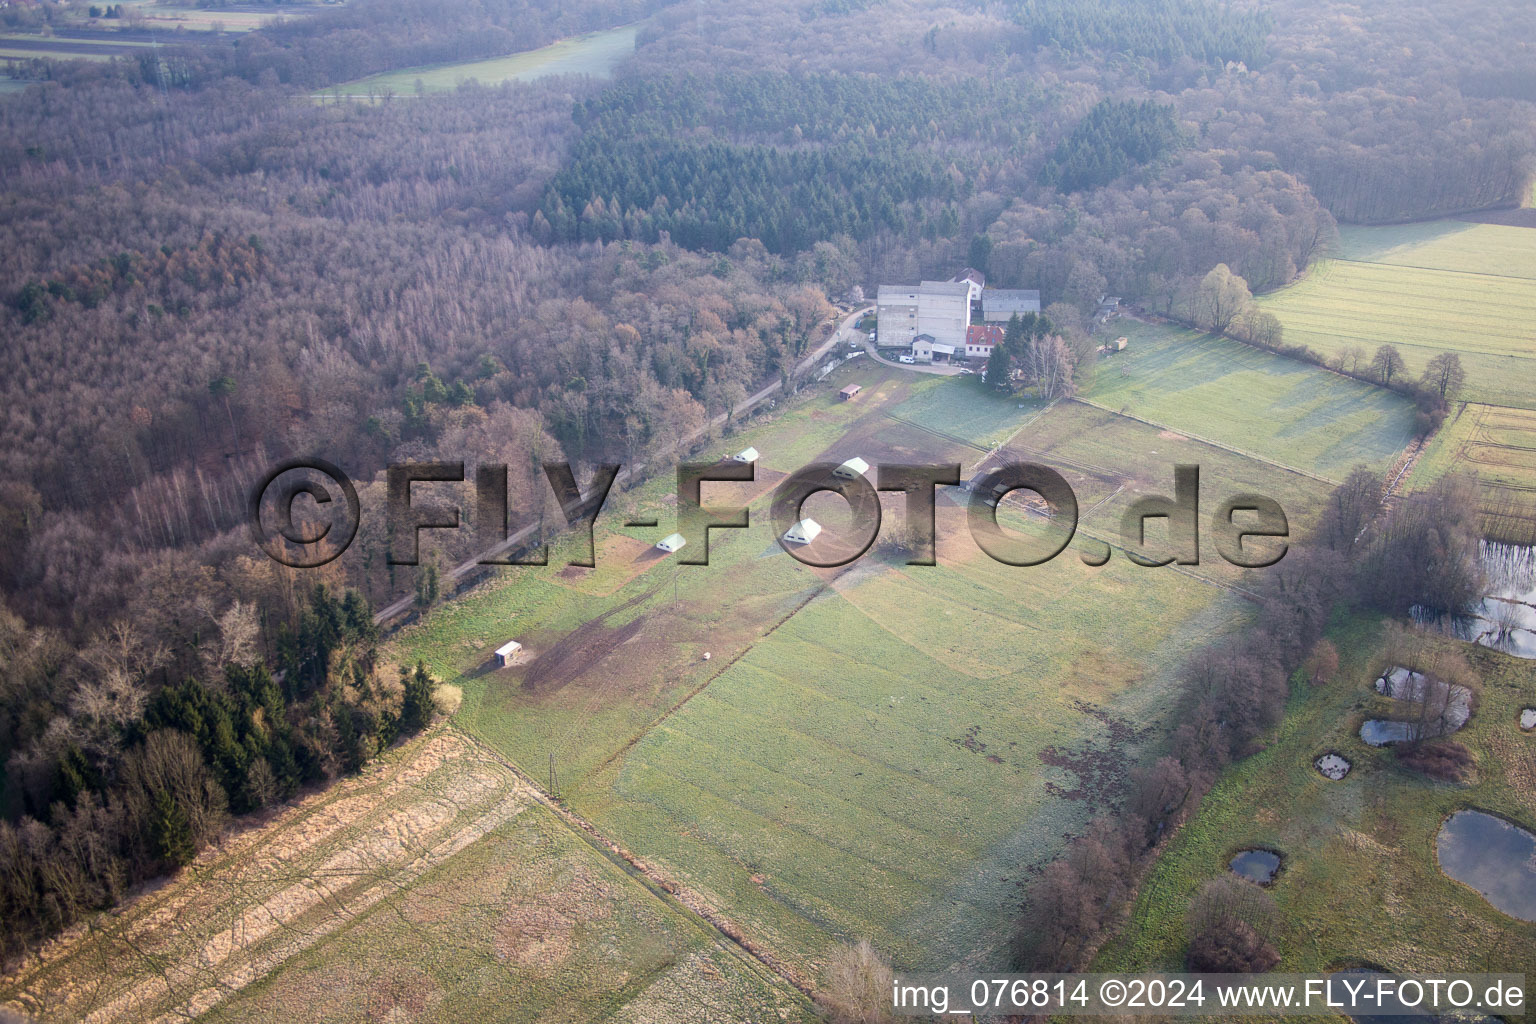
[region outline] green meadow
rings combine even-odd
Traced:
[[[1384,228],[1343,228],[1336,258],[1318,263],[1302,281],[1261,298],[1259,305],[1281,319],[1287,343],[1305,344],[1332,358],[1362,348],[1366,364],[1378,346],[1389,343],[1399,349],[1411,374],[1418,377],[1431,357],[1446,351],[1458,353],[1468,377],[1462,400],[1536,409],[1536,235],[1530,228],[1456,222],[1436,222]]]
[[[1199,462],[1207,501],[1241,490],[1262,490],[1281,499],[1299,530],[1327,487],[1322,481],[1087,405],[995,399],[969,378],[923,378],[858,360],[838,370],[816,395],[718,442],[721,456],[750,444],[761,450],[757,484],[706,484],[705,504],[751,505],[752,529],[713,531],[708,567],[680,566],[649,547],[672,528],[673,480],[660,478],[613,500],[599,521],[597,569],[520,568],[432,613],[396,638],[395,656],[425,659],[465,696],[456,721],[545,785],[553,753],[559,796],[568,806],[685,887],[782,960],[811,977],[834,942],[868,937],[902,964],[938,966],[998,957],[1027,867],[1051,857],[1136,765],[1153,756],[1176,711],[1180,661],[1247,617],[1239,572],[1214,557],[1188,571],[1142,569],[1118,554],[1098,569],[1080,557],[1118,540],[1119,513],[1139,495],[1171,493],[1176,463]],[[1005,456],[1055,465],[1078,492],[1081,534],[1059,558],[1038,567],[1012,567],[987,559],[968,537],[958,490],[940,499],[938,566],[911,566],[879,546],[843,569],[810,569],[780,551],[767,518],[772,481],[808,462],[859,456],[870,462],[959,462],[967,471]],[[489,651],[510,637],[528,646],[523,663],[495,670]],[[846,516],[833,498],[806,508],[834,532]],[[1038,535],[1038,520],[1005,505],[1004,525]],[[1263,408],[1256,403],[1242,427],[1260,448]],[[838,402],[834,390],[847,382],[865,385],[856,401]],[[886,501],[886,530],[901,524],[900,500]],[[645,514],[661,520],[654,530],[616,525]]]
[[[1338,481],[1359,463],[1382,471],[1412,438],[1415,411],[1411,403],[1391,392],[1227,339],[1175,327],[1121,320],[1113,332],[1131,339],[1127,350],[1098,360],[1092,383],[1083,396],[1086,401],[1199,437],[1210,438],[1258,457]]]

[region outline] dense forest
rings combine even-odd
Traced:
[[[742,237],[756,238],[775,254],[790,254],[841,235],[863,242],[880,230],[929,240],[958,235],[965,200],[974,194],[978,180],[1004,176],[999,185],[1011,184],[1006,166],[1024,158],[1033,127],[1030,112],[1046,101],[1026,83],[990,82],[962,90],[919,76],[721,74],[662,76],[631,80],[577,105],[574,118],[581,133],[565,167],[554,177],[534,223],[536,237],[569,240],[632,238],[654,243],[664,232],[684,247],[720,250]]]
[[[1246,10],[1208,0],[1144,0],[1136,3],[1114,0],[1023,0],[1015,5],[1013,16],[1026,29],[1032,45],[1054,47],[1073,54],[1123,54],[1169,65],[1184,60],[1219,66],[1236,61],[1255,68],[1264,63],[1272,20],[1264,8]]]
[[[1146,100],[1140,103],[1105,100],[1095,106],[1056,147],[1042,168],[1040,180],[1043,185],[1069,193],[1110,184],[1133,170],[1155,162],[1176,149],[1179,143],[1179,130],[1171,109]]]
[[[430,681],[376,662],[370,608],[407,593],[444,562],[470,555],[471,535],[433,538],[421,570],[387,565],[381,515],[338,562],[308,573],[282,568],[255,552],[241,522],[248,488],[278,458],[315,454],[344,466],[375,511],[389,460],[442,458],[513,465],[511,505],[531,520],[558,514],[533,468],[544,458],[667,463],[766,381],[786,382],[832,311],[828,298],[977,265],[995,285],[1041,289],[1049,319],[1018,327],[1000,359],[1037,389],[1070,394],[1087,319],[1107,292],[1192,319],[1213,272],[1243,296],[1286,284],[1333,244],[1336,221],[1392,221],[1515,201],[1531,179],[1533,144],[1524,40],[1536,34],[1528,7],[1432,0],[1407,13],[1320,0],[1233,6],[1198,1],[725,3],[360,0],[257,31],[100,63],[25,61],[34,85],[0,97],[0,404],[0,869],[9,952],[191,855],[225,820],[352,769],[422,718]],[[494,55],[642,18],[637,52],[612,81],[560,79],[350,104],[325,95],[324,86],[379,70]],[[12,4],[0,16],[11,29],[47,28],[60,11]],[[1294,661],[1313,627],[1305,620],[1275,650]],[[1251,683],[1260,724],[1273,696],[1267,676]]]

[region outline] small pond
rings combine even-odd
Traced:
[[[1453,1011],[1437,1015],[1421,1007],[1408,1007],[1396,998],[1389,998],[1383,1008],[1392,1012],[1371,1014],[1359,1013],[1346,1016],[1357,1024],[1401,1024],[1405,1021],[1443,1022],[1443,1024],[1500,1024],[1499,1019],[1474,1011]],[[1357,985],[1364,981],[1368,988],[1374,988],[1376,977],[1402,977],[1391,972],[1365,967],[1353,967],[1332,972],[1331,977],[1340,979],[1337,999],[1346,999],[1344,984]]]
[[[1319,773],[1330,780],[1337,781],[1343,779],[1351,769],[1351,763],[1345,758],[1335,753],[1328,753],[1317,758],[1314,764]]]
[[[1239,876],[1262,885],[1266,885],[1273,881],[1279,869],[1281,862],[1280,854],[1264,849],[1247,849],[1239,852],[1229,863],[1230,869]]]
[[[1487,591],[1483,599],[1465,615],[1439,616],[1414,608],[1414,619],[1424,625],[1433,625],[1462,639],[1494,648],[1519,657],[1536,659],[1536,547],[1513,545],[1484,541],[1480,543],[1479,558],[1487,580]]]
[[[1463,727],[1471,715],[1472,694],[1467,688],[1443,683],[1401,666],[1391,668],[1375,681],[1376,691],[1413,708],[1402,720],[1370,720],[1361,725],[1360,738],[1370,746],[1380,746],[1431,736],[1447,735]]]
[[[1378,747],[1407,741],[1417,738],[1417,723],[1413,722],[1376,719],[1372,719],[1363,723],[1360,730],[1360,737],[1367,745]]]
[[[1536,730],[1536,707],[1522,709],[1520,717],[1520,727],[1524,730]]]
[[[1437,837],[1437,850],[1440,866],[1445,873],[1479,892],[1495,907],[1506,914],[1522,920],[1536,922],[1536,835],[1505,820],[1480,811],[1461,810],[1446,819]]]

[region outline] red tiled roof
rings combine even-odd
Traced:
[[[973,346],[984,346],[991,347],[1001,343],[1005,334],[1001,326],[995,325],[972,325],[967,328],[966,344]]]

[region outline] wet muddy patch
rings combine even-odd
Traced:
[[[1351,761],[1336,753],[1330,752],[1322,755],[1315,759],[1314,766],[1319,773],[1329,780],[1336,781],[1342,780],[1352,769]]]

